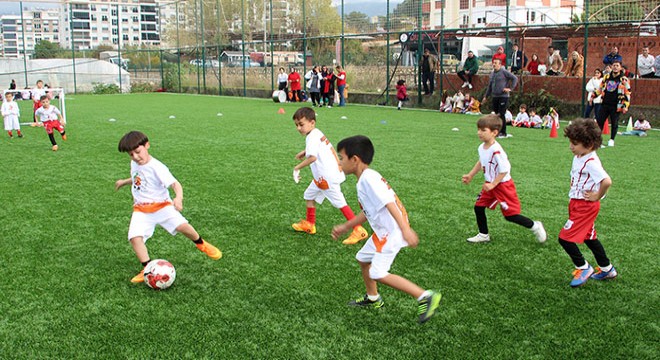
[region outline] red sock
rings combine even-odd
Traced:
[[[13,137],[12,131],[8,131],[8,133],[9,137]]]
[[[315,215],[316,209],[315,207],[307,207],[306,219],[309,223],[314,224],[315,224],[316,214]]]
[[[347,205],[343,207],[340,210],[345,217],[348,221],[352,220],[355,216],[351,208]]]
[[[17,133],[19,136],[22,135],[20,130],[17,130]]]

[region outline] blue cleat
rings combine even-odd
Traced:
[[[603,271],[599,268],[597,268],[597,272],[593,274],[590,278],[596,280],[601,280],[614,279],[618,274],[615,268],[614,269],[613,265],[609,272],[608,270],[607,272]]]
[[[571,287],[578,287],[584,285],[588,280],[590,276],[594,273],[594,269],[590,264],[587,269],[581,270],[583,269],[577,269],[573,271],[573,279],[570,284]]]

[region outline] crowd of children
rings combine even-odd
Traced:
[[[481,102],[475,98],[468,92],[464,93],[460,89],[452,96],[450,96],[447,90],[443,90],[439,110],[441,112],[474,115],[482,115],[480,108]]]

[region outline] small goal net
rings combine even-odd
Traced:
[[[34,121],[34,115],[32,95],[33,94],[32,89],[20,89],[10,90],[6,89],[2,91],[2,101],[5,101],[5,94],[9,92],[14,93],[14,101],[18,101],[21,111],[20,117],[21,121],[21,125],[31,125]],[[63,88],[48,88],[44,90],[49,97],[52,105],[56,106],[60,110],[65,125],[67,121],[66,111],[65,92]],[[28,101],[30,105],[27,105]],[[24,106],[23,103],[27,103]]]

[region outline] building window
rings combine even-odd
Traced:
[[[112,19],[112,25],[115,26],[119,23],[118,22],[117,19]]]
[[[33,18],[36,19],[40,19],[41,17],[41,13],[37,12],[34,12],[33,14]]]
[[[467,9],[469,8],[469,4],[470,0],[460,0],[460,4],[459,8],[462,9]]]
[[[102,19],[101,17],[102,21],[103,21],[107,22],[108,20],[108,16],[106,15],[102,15]]]
[[[132,18],[133,22],[138,22],[139,20],[138,16],[133,16]]]
[[[91,6],[90,4],[90,10],[92,11],[96,11],[96,5],[92,4]]]
[[[137,42],[138,40],[139,42],[139,37],[137,36],[133,36],[133,41]]]
[[[111,11],[111,15],[113,16],[117,16],[117,11],[116,9],[112,9]]]
[[[113,27],[112,31],[112,35],[117,35],[118,33],[117,29],[114,29]]]
[[[123,34],[125,35],[122,35],[122,39],[125,41],[128,41],[129,40],[129,36],[127,34]]]

